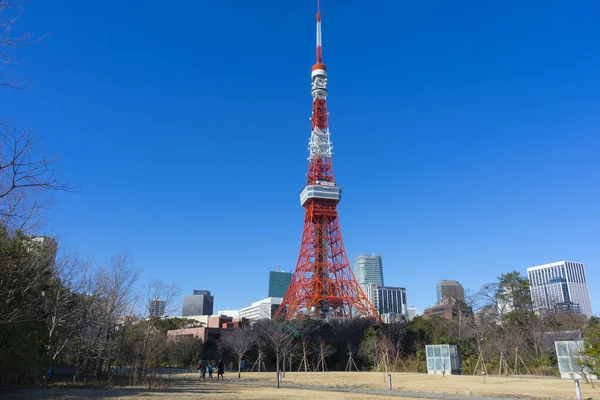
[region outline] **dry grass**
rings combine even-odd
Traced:
[[[392,373],[393,388],[410,392],[416,392],[464,394],[468,392],[472,394],[491,395],[508,395],[528,397],[532,396],[554,398],[574,399],[575,393],[573,381],[555,378],[487,377],[484,384],[482,377],[448,375],[444,377],[437,375],[400,373]],[[309,373],[306,378],[304,372],[286,373],[283,383],[290,383],[325,386],[365,388],[374,389],[387,389],[387,384],[384,373],[362,372],[319,372]],[[584,398],[600,399],[600,382],[597,382],[595,389],[580,380],[582,392]],[[275,383],[275,373],[244,373],[241,378],[265,381]]]
[[[104,399],[121,400],[153,399],[185,400],[200,399],[263,400],[288,399],[311,400],[323,399],[342,400],[357,400],[361,399],[372,400],[390,398],[385,396],[371,396],[363,394],[324,392],[296,389],[257,387],[222,382],[174,381],[169,389],[75,389],[47,389],[18,391],[8,395],[0,393],[0,398],[8,400],[50,400],[93,400]]]
[[[131,400],[140,398],[157,399],[189,400],[201,398],[222,399],[332,399],[336,400],[381,399],[391,397],[353,393],[281,388],[242,385],[235,383],[236,379],[231,374],[225,382],[197,382],[197,373],[189,376],[187,381],[179,380],[181,376],[172,381],[169,388],[155,389],[132,388],[128,389],[102,389],[56,388],[20,391],[8,394],[0,393],[1,399],[27,399],[38,400],[53,399],[57,400],[98,399]],[[575,395],[573,381],[548,378],[507,378],[487,377],[484,385],[482,377],[460,376],[392,373],[394,389],[410,392],[460,394],[508,396],[531,397],[531,396],[558,399],[573,399]],[[305,379],[304,373],[286,373],[283,383],[334,387],[373,389],[387,389],[387,384],[382,373],[359,372],[317,372],[308,374]],[[243,373],[241,377],[245,380],[255,380],[275,385],[275,373]],[[583,399],[600,399],[600,390],[582,382]]]

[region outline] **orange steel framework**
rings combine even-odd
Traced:
[[[336,204],[341,200],[341,190],[335,183],[332,166],[332,149],[329,131],[326,98],[327,73],[322,58],[320,3],[317,14],[317,34],[316,63],[312,68],[312,89],[313,101],[311,138],[309,142],[310,157],[306,185],[301,195],[301,202],[306,211],[302,239],[298,261],[289,287],[274,317],[281,316],[287,319],[307,317],[322,318],[350,318],[360,316],[380,319],[379,315],[362,290],[352,271],[344,248]]]

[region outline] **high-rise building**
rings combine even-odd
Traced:
[[[194,316],[203,315],[213,315],[213,307],[214,299],[209,290],[194,290],[192,296],[184,296],[183,299],[182,313],[182,317]]]
[[[579,312],[588,316],[592,316],[592,310],[591,303],[584,264],[579,262],[560,261],[553,263],[527,268],[528,277],[530,285],[531,298],[535,308],[538,310],[543,310]]]
[[[376,284],[372,283],[368,283],[366,284],[362,284],[360,285],[367,298],[373,307],[377,310],[378,310],[378,287]]]
[[[279,297],[283,298],[290,284],[292,275],[290,272],[285,272],[279,271],[279,267],[274,271],[269,271],[269,278],[268,297]]]
[[[406,289],[399,287],[389,287],[379,286],[377,292],[378,310],[380,315],[385,314],[402,315],[406,317],[408,316],[407,306]]]
[[[437,282],[437,303],[441,303],[443,300],[447,300],[454,299],[460,301],[464,301],[464,289],[461,284],[457,281],[453,280],[442,280]]]
[[[166,301],[163,301],[159,299],[154,299],[149,301],[149,316],[152,317],[163,317],[165,314]]]
[[[364,284],[373,283],[379,286],[384,286],[384,282],[382,268],[382,259],[380,255],[374,254],[370,255],[366,254],[360,254],[354,258],[354,274],[359,284]]]

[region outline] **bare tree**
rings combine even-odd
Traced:
[[[9,53],[13,49],[30,45],[38,42],[46,37],[47,33],[37,39],[29,32],[19,36],[12,36],[14,26],[23,14],[25,0],[0,0],[0,86],[14,88],[18,88],[24,85],[28,81],[16,81],[12,79],[13,68],[16,63]]]
[[[19,131],[11,121],[0,120],[0,224],[13,229],[34,229],[40,221],[42,211],[48,208],[51,203],[50,198],[46,195],[51,191],[70,191],[75,189],[60,179],[55,169],[58,157],[37,156],[34,150],[40,141],[32,131],[26,130]]]
[[[142,344],[140,351],[140,364],[144,369],[147,365],[149,360],[154,359],[154,366],[156,366],[156,361],[160,354],[166,347],[166,337],[156,329],[158,323],[164,316],[172,313],[176,307],[174,303],[175,298],[179,295],[179,288],[175,285],[167,285],[159,281],[153,281],[148,284],[147,291],[147,297],[142,300],[142,316],[146,316],[146,322]],[[156,314],[151,313],[151,303],[158,303],[159,312]]]
[[[50,198],[44,195],[50,190],[70,190],[69,186],[58,177],[55,168],[58,157],[54,156],[49,158],[36,155],[34,151],[40,140],[29,130],[19,130],[11,119],[7,119],[0,116],[0,224],[13,229],[34,228],[36,224],[41,222],[41,211],[47,208],[50,203]],[[23,14],[25,0],[0,0],[0,86],[12,88],[21,88],[26,82],[12,79],[13,67],[17,64],[12,58],[10,52],[16,48],[31,45],[43,39],[46,35],[36,39],[31,33],[26,33],[20,36],[13,36],[14,26]]]
[[[318,361],[315,370],[318,370],[320,366],[323,373],[327,370],[326,362],[326,358],[330,357],[331,355],[335,353],[335,349],[322,338],[319,338],[317,343],[319,360]]]
[[[288,321],[276,319],[277,320],[259,320],[255,326],[260,335],[264,338],[267,343],[270,344],[276,355],[277,388],[280,388],[280,380],[279,376],[280,372],[280,361],[283,355],[283,351],[290,342],[300,335],[301,329],[299,325],[291,321]]]
[[[93,288],[91,263],[81,259],[77,254],[68,254],[63,256],[57,261],[53,272],[54,276],[52,286],[44,295],[46,306],[45,325],[48,332],[48,339],[47,351],[48,359],[53,363],[77,333],[82,324],[86,322],[87,312],[87,302],[84,295],[90,292]]]
[[[243,329],[238,329],[224,333],[221,339],[223,344],[234,352],[238,359],[238,378],[241,378],[241,363],[244,356],[256,343],[257,337],[255,332],[245,328]]]
[[[108,266],[98,269],[93,278],[94,285],[89,292],[82,296],[86,304],[87,322],[82,325],[79,336],[81,349],[78,350],[76,363],[80,366],[85,380],[92,371],[95,378],[99,378],[103,366],[107,365],[109,372],[113,362],[123,350],[124,339],[127,326],[125,322],[128,316],[132,316],[136,298],[134,289],[140,275],[140,270],[135,267],[127,254],[119,254],[111,258]]]

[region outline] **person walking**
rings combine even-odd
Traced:
[[[205,380],[206,368],[206,362],[203,358],[199,361],[198,368],[200,371],[200,380]]]
[[[213,366],[211,362],[208,366],[208,376],[209,380],[212,380],[213,378],[212,374],[213,372]]]
[[[217,380],[219,380],[219,376],[222,379],[224,379],[224,364],[222,359],[221,358],[218,362],[217,367]]]

